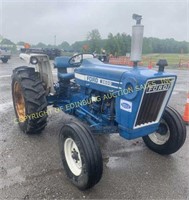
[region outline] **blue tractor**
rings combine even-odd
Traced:
[[[12,94],[14,107],[18,123],[22,131],[28,134],[41,132],[47,124],[48,111],[47,106],[51,105],[62,110],[64,112],[74,116],[78,119],[77,122],[71,121],[63,125],[59,135],[59,139],[60,153],[64,168],[68,177],[75,186],[82,190],[90,188],[99,182],[102,176],[103,166],[101,151],[93,135],[100,134],[118,133],[124,138],[129,140],[142,137],[146,145],[152,150],[160,154],[171,154],[179,150],[185,141],[186,135],[186,128],[180,115],[175,109],[167,105],[178,77],[174,74],[164,72],[164,68],[167,64],[166,60],[161,60],[157,63],[159,70],[150,70],[144,67],[138,67],[137,64],[141,59],[143,27],[141,24],[141,16],[137,15],[132,15],[137,23],[133,26],[131,54],[131,59],[134,63],[134,67],[105,64],[95,58],[90,54],[78,54],[72,57],[58,57],[55,59],[54,66],[57,70],[58,82],[54,84],[53,77],[50,63],[47,55],[39,54],[21,54],[20,57],[26,60],[29,64],[33,64],[37,68],[25,66],[18,67],[13,70],[12,81]]]

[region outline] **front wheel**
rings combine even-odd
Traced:
[[[103,166],[101,151],[89,129],[76,122],[71,123],[63,126],[60,132],[60,136],[59,140],[60,144],[60,150],[62,162],[67,175],[73,184],[81,190],[84,190],[92,187],[99,182],[102,176]]]
[[[161,120],[157,131],[149,135],[143,137],[143,139],[148,148],[157,153],[162,154],[170,154],[174,153],[180,149],[184,143],[186,138],[186,127],[180,115],[176,110],[171,107],[167,107],[165,110]]]

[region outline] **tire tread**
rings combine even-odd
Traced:
[[[29,116],[38,112],[43,111],[45,112],[47,110],[47,106],[46,93],[42,85],[42,81],[39,78],[39,74],[37,71],[36,73],[34,68],[25,66],[21,66],[21,67],[16,68],[13,70],[12,81],[12,93],[13,95],[14,83],[16,80],[21,86],[23,94],[25,101],[26,111],[26,115]],[[29,134],[32,133],[39,133],[44,129],[47,124],[47,114],[44,114],[46,115],[38,118],[27,117],[29,118],[23,122],[19,122],[20,127],[24,132]],[[13,100],[14,102],[14,98],[13,96]],[[16,108],[15,111],[16,113]]]

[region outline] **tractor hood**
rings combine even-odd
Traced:
[[[91,58],[93,59],[84,59],[82,65],[78,68],[75,71],[75,77],[76,81],[79,85],[93,89],[97,89],[99,91],[107,93],[108,92],[114,92],[120,89],[124,89],[127,86],[131,86],[134,88],[141,85],[146,83],[147,80],[157,78],[175,77],[176,80],[176,76],[173,74],[162,72],[158,72],[154,70],[150,70],[145,67],[135,67],[137,68],[126,66],[117,65],[105,64],[103,63],[97,59]]]

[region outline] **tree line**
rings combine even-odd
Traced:
[[[98,30],[96,29],[95,29],[90,32],[89,32],[86,40],[84,41],[78,41],[74,43],[71,45],[67,42],[63,42],[59,47],[67,51],[71,51],[72,50],[78,52],[88,52],[92,53],[96,52],[97,53],[101,53],[102,49],[106,50],[106,54],[111,54],[115,56],[122,56],[127,54],[125,53],[130,53],[131,49],[131,36],[126,34],[127,33],[118,33],[114,35],[110,32],[107,39],[102,39],[100,34]],[[183,41],[177,41],[172,38],[170,39],[161,39],[152,37],[146,38],[148,37],[144,37],[143,44],[143,54],[158,53],[189,53],[189,42]]]
[[[47,45],[41,42],[35,45],[32,45],[33,48],[58,48],[65,51],[72,52],[79,52],[77,53],[83,52],[94,53],[94,52],[99,54],[102,53],[102,50],[105,50],[107,54],[111,54],[115,56],[122,56],[127,54],[125,53],[130,53],[131,47],[131,36],[125,33],[119,33],[115,34],[109,33],[107,38],[106,39],[102,39],[98,29],[94,29],[88,33],[85,41],[77,41],[72,44],[67,43],[69,42],[64,41],[60,44],[55,46],[53,45]],[[146,38],[148,37],[144,37],[143,44],[143,54],[156,53],[189,53],[189,42],[183,41],[177,41],[172,38],[170,39],[161,39],[152,37]],[[3,39],[1,43],[3,44],[8,43],[13,45],[15,44],[14,43],[7,39]],[[24,42],[19,42],[15,45],[24,45]]]

